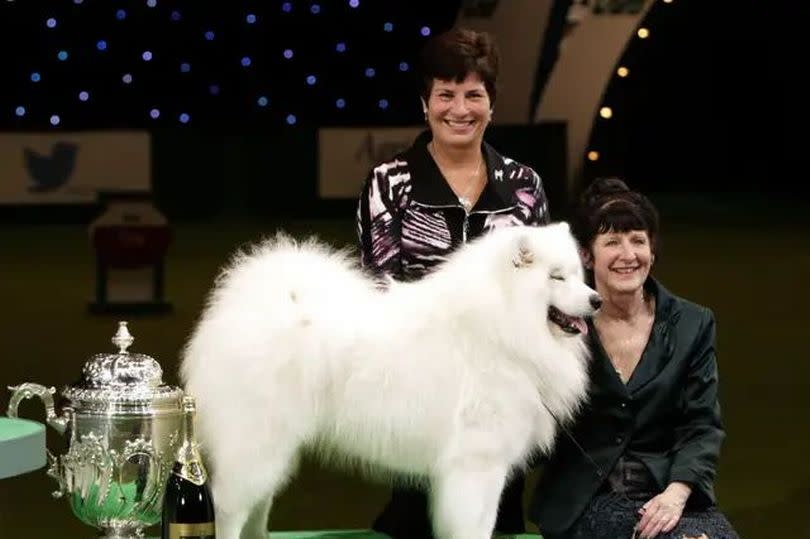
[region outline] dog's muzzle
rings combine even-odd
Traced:
[[[583,318],[570,316],[564,313],[555,307],[550,305],[548,312],[550,321],[557,325],[562,331],[568,334],[575,335],[581,334],[586,335],[588,331],[587,324]]]

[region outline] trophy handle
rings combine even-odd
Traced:
[[[13,418],[18,417],[17,410],[20,401],[34,397],[39,397],[42,401],[45,407],[46,413],[46,423],[63,435],[70,420],[70,413],[63,413],[62,416],[57,416],[55,409],[54,401],[52,396],[56,391],[54,387],[47,388],[39,384],[31,383],[24,383],[17,386],[7,386],[13,392],[9,404],[7,411],[7,416]]]
[[[18,417],[17,411],[19,404],[22,400],[38,396],[43,403],[46,411],[46,422],[61,434],[65,433],[71,417],[70,410],[66,407],[61,416],[57,416],[53,399],[53,395],[56,391],[54,387],[47,388],[39,384],[31,383],[24,383],[17,386],[7,386],[13,393],[6,413],[8,417],[14,418]],[[52,492],[53,497],[57,498],[61,497],[67,492],[66,485],[58,459],[46,448],[48,463],[47,475],[59,482],[59,490]]]

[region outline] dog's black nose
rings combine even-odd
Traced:
[[[603,302],[601,297],[597,294],[594,294],[590,296],[589,301],[590,305],[595,309],[598,310],[601,306]]]

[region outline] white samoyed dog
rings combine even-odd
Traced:
[[[502,487],[512,471],[526,464],[534,452],[551,450],[558,421],[569,421],[587,395],[587,353],[582,337],[587,327],[581,317],[591,316],[600,305],[599,295],[585,284],[577,246],[566,222],[540,227],[511,227],[496,230],[461,247],[428,276],[411,283],[391,282],[384,290],[347,255],[314,240],[298,243],[282,234],[234,257],[217,280],[200,319],[184,350],[181,373],[186,388],[198,400],[197,433],[210,467],[218,539],[264,539],[272,500],[293,474],[303,450],[387,479],[422,481],[429,489],[434,534],[443,539],[489,539],[494,529]]]

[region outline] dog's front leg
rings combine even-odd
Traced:
[[[242,530],[248,517],[248,510],[225,511],[220,509],[216,509],[216,537],[219,539],[240,539]]]
[[[243,529],[241,535],[241,539],[267,539],[268,518],[272,505],[273,500],[271,496],[258,502],[251,511],[247,523]]]
[[[490,539],[495,525],[501,493],[505,483],[507,468],[487,459],[467,459],[441,471],[441,475],[434,478],[431,491],[432,517],[435,535],[441,539]]]

